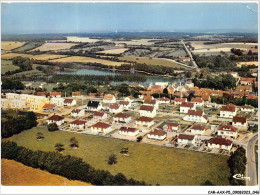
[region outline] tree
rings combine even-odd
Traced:
[[[75,137],[72,137],[70,140],[71,145],[70,143],[71,148],[72,147],[74,147],[78,148],[79,146],[78,142]]]
[[[64,146],[64,145],[60,143],[57,143],[55,146],[55,150],[57,150],[59,152],[63,151],[64,149],[65,151]]]
[[[142,142],[140,141],[144,138],[142,136],[138,136],[137,138],[137,142]]]
[[[43,133],[42,132],[38,132],[36,135],[37,140],[41,140],[44,139]]]
[[[163,89],[163,93],[166,94],[168,94],[168,90],[167,87]]]
[[[117,163],[117,156],[115,154],[111,154],[109,157],[108,162],[109,165],[112,165]]]
[[[50,125],[49,123],[47,127],[49,132],[50,130],[51,132],[59,130],[59,129],[56,123],[50,123]]]
[[[187,99],[188,101],[192,101],[190,100],[195,97],[193,93],[190,93]]]

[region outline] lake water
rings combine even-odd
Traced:
[[[103,76],[110,75],[118,75],[122,73],[118,72],[115,72],[106,70],[94,69],[79,69],[74,72],[55,72],[58,74],[68,74],[85,75],[105,75]],[[150,83],[161,82],[168,82],[172,83],[176,82],[178,83],[182,82],[182,83],[186,80],[184,79],[176,79],[168,77],[158,76],[147,76],[146,74],[147,80],[148,81],[141,83],[144,85],[149,85]],[[133,82],[111,82],[111,84],[115,84],[126,83],[130,84]]]

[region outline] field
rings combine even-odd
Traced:
[[[61,58],[62,59],[49,60],[50,62],[54,62],[69,63],[73,62],[84,63],[100,63],[105,65],[116,66],[120,66],[122,64],[126,64],[122,62],[116,62],[107,60],[92,58],[88,57],[76,56],[71,56],[73,57]]]
[[[34,64],[32,66],[33,69],[31,70],[20,72],[12,75],[14,76],[29,75],[44,75],[44,73],[43,72],[36,69],[37,66],[40,66],[37,64],[38,65]]]
[[[9,54],[5,54],[0,57],[3,59],[11,59],[18,56],[32,58],[36,60],[46,60],[57,59],[65,57],[67,57],[66,55],[62,55],[48,54],[35,55],[27,54],[11,53],[7,53]]]
[[[113,54],[120,54],[129,49],[127,48],[118,48],[120,49],[115,49],[105,50],[97,53]]]
[[[237,67],[241,67],[243,65],[247,66],[250,65],[254,65],[258,66],[258,61],[251,61],[247,62],[237,62]]]
[[[67,178],[59,176],[59,175],[52,174],[46,171],[41,170],[26,166],[18,162],[12,160],[2,159],[1,160],[1,177],[2,185],[9,186],[65,186],[63,185],[70,186],[90,186],[91,184],[79,181],[73,180],[68,180]]]
[[[1,59],[11,59],[18,56],[25,57],[27,57],[32,58],[33,56],[34,55],[26,54],[12,53],[6,53],[8,54],[1,55]]]
[[[20,67],[13,65],[11,60],[1,60],[1,74],[4,74],[9,71],[13,71],[19,69],[19,68]]]
[[[68,49],[73,46],[78,44],[70,43],[45,43],[39,47],[36,48],[29,51],[41,50],[39,51],[47,51],[52,50],[56,51],[57,50]]]
[[[132,177],[138,180],[143,180],[154,185],[158,183],[161,185],[199,185],[207,180],[208,180],[217,185],[229,185],[228,179],[229,173],[229,169],[227,165],[228,156],[223,156],[196,152],[185,150],[176,149],[120,140],[90,135],[73,133],[64,131],[48,132],[46,128],[37,127],[30,130],[24,131],[18,135],[13,136],[4,140],[14,141],[19,145],[35,150],[54,151],[54,145],[57,143],[61,143],[65,145],[64,155],[68,155],[68,154],[80,157],[95,168],[107,170],[114,174],[121,172],[129,178]],[[113,153],[117,155],[118,164],[112,166],[107,164],[108,156]],[[69,146],[71,137],[75,137],[79,142],[79,149],[73,149]],[[41,141],[36,141],[36,132],[42,132],[45,138]],[[125,148],[129,148],[129,156],[120,155],[121,148]]]
[[[1,49],[6,50],[12,50],[16,48],[20,47],[26,43],[24,42],[14,42],[8,41],[4,41],[2,42],[1,43]]]
[[[31,50],[42,45],[42,42],[30,42],[26,44],[21,47],[14,49],[13,52],[24,52],[30,50]]]

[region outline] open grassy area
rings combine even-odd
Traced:
[[[30,50],[31,51],[39,50],[42,51],[47,51],[51,50],[55,51],[57,50],[68,49],[73,46],[77,45],[78,44],[70,43],[44,43],[44,44],[34,49]]]
[[[18,56],[32,58],[33,56],[34,55],[26,54],[12,53],[6,53],[8,54],[1,55],[1,59],[5,59],[3,60],[7,59],[11,59]]]
[[[41,170],[26,166],[20,163],[13,160],[3,159],[1,159],[1,181],[2,185],[9,186],[65,186],[63,185],[70,186],[88,186],[92,184],[74,180],[68,180],[67,178],[59,176],[59,175],[52,174],[46,171]]]
[[[36,69],[37,65],[38,66],[40,65],[33,64],[32,67],[33,69],[32,70],[20,72],[13,75],[14,76],[29,75],[44,75],[44,73],[43,72]]]
[[[6,50],[12,50],[16,48],[20,47],[26,43],[24,42],[18,42],[6,41],[2,41],[1,44],[1,49]]]
[[[229,169],[227,165],[227,156],[209,154],[177,149],[162,147],[158,146],[126,141],[115,139],[83,134],[74,133],[62,131],[52,132],[48,132],[46,128],[37,127],[30,130],[27,130],[4,140],[8,140],[16,142],[19,145],[35,150],[50,151],[54,151],[54,145],[57,143],[61,143],[65,145],[64,155],[70,154],[71,155],[80,157],[95,168],[107,170],[114,174],[121,172],[129,178],[132,177],[138,180],[143,180],[146,182],[154,185],[158,183],[161,185],[199,185],[207,180],[208,180],[217,185],[228,185]],[[116,154],[118,158],[118,163],[112,166],[107,164],[108,156],[113,153]],[[73,149],[69,146],[71,137],[75,137],[79,142],[79,149]],[[125,148],[129,148],[129,156],[120,155],[121,148]],[[42,132],[45,138],[41,141],[36,140],[36,132]]]
[[[1,74],[4,74],[9,71],[13,71],[19,69],[19,66],[17,66],[13,65],[11,60],[1,60]]]
[[[31,42],[27,43],[20,47],[13,50],[13,52],[24,52],[30,50],[31,50],[42,45],[42,42]]]

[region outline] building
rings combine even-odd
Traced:
[[[83,109],[73,109],[71,112],[71,116],[75,118],[79,117],[83,117],[85,114],[85,110]]]
[[[180,134],[179,135],[177,141],[179,144],[186,145],[188,144],[195,145],[195,137],[194,135]]]
[[[240,82],[241,85],[252,85],[255,81],[256,83],[256,78],[251,78],[247,77],[249,78],[243,77],[241,77],[239,82]]]
[[[68,106],[68,107],[72,106],[76,106],[76,100],[72,99],[65,99],[64,102],[64,106]]]
[[[178,123],[168,123],[167,126],[167,130],[170,131],[179,131],[180,129],[180,124]]]
[[[136,125],[137,127],[141,126],[146,127],[151,127],[154,123],[153,119],[149,117],[141,117],[137,119],[136,120]]]
[[[59,109],[58,108],[55,104],[45,104],[42,109],[43,109],[43,112],[55,112]]]
[[[160,85],[152,85],[150,88],[151,92],[154,93],[162,93],[164,88]]]
[[[149,95],[144,96],[142,97],[143,101],[148,100],[154,100],[154,97]]]
[[[218,137],[217,137],[210,139],[208,142],[208,147],[212,149],[222,149],[230,151],[232,147],[232,141],[229,140],[224,138]]]
[[[246,106],[241,106],[241,111],[246,112],[254,112],[254,107],[245,105]]]
[[[42,102],[31,102],[30,105],[30,111],[39,112],[41,112],[43,110],[43,106],[46,104]]]
[[[205,127],[201,125],[194,125],[190,128],[191,134],[198,135],[202,135],[205,131]]]
[[[158,108],[158,102],[155,100],[144,100],[143,105],[151,106],[156,108],[157,110]]]
[[[6,98],[10,100],[15,100],[15,99],[19,100],[20,98],[20,94],[12,93],[6,93]]]
[[[37,92],[36,95],[39,96],[45,96],[46,98],[46,93],[44,92]]]
[[[95,124],[91,127],[92,132],[95,133],[107,133],[111,131],[112,129],[111,130],[111,125],[101,122],[99,122]]]
[[[72,92],[72,97],[74,98],[78,98],[82,97],[81,92],[79,91],[75,92]]]
[[[191,98],[191,102],[195,104],[197,106],[204,106],[204,100],[202,98],[198,97],[194,98]]]
[[[176,105],[180,105],[184,102],[187,102],[187,98],[175,98],[174,101],[175,106]]]
[[[116,99],[114,95],[108,94],[106,94],[103,99],[103,102],[106,103],[116,103]]]
[[[119,113],[123,111],[123,106],[116,104],[111,104],[109,107],[109,112],[114,114]]]
[[[116,114],[113,118],[113,122],[118,123],[129,123],[131,120],[131,116],[129,114],[125,113],[120,113]]]
[[[19,100],[15,99],[13,100],[9,100],[9,107],[13,109],[23,109],[27,107],[26,102],[25,100]],[[37,109],[36,111],[38,111]]]
[[[95,111],[100,111],[102,108],[102,104],[98,101],[89,101],[87,105],[86,110]]]
[[[64,105],[64,99],[60,97],[54,97],[50,99],[50,103],[53,104],[57,105],[59,107],[63,107]]]
[[[182,102],[180,106],[180,113],[188,113],[189,110],[195,110],[196,109],[196,105],[193,103],[186,102]]]
[[[101,121],[105,120],[107,118],[107,114],[103,112],[95,112],[93,115],[93,119]]]
[[[220,117],[229,118],[234,118],[232,117],[236,116],[237,113],[236,108],[234,105],[230,104],[228,105],[222,106],[220,110]]]
[[[61,96],[61,92],[50,92],[50,97],[55,98],[60,98]]]
[[[247,118],[246,117],[242,117],[234,116],[232,121],[232,125],[235,127],[240,128],[247,128],[248,126]]]
[[[71,122],[70,124],[70,128],[75,129],[80,129],[81,130],[86,128],[87,121],[77,119],[77,120]]]
[[[155,129],[151,131],[150,131],[147,136],[149,139],[163,140],[167,137],[167,133],[166,132],[162,130]]]
[[[230,138],[236,139],[237,137],[237,129],[231,125],[222,125],[217,131],[217,133],[218,135],[223,137],[225,138],[232,139]]]
[[[119,105],[123,107],[123,109],[124,109],[128,110],[131,105],[132,104],[128,101],[121,101],[120,100]]]
[[[48,124],[53,123],[55,123],[59,126],[63,124],[64,122],[64,117],[62,117],[58,115],[54,114],[54,115],[49,118],[48,118],[47,122]]]
[[[10,106],[10,100],[1,98],[1,108],[4,109],[8,109]]]
[[[159,104],[170,104],[170,99],[165,97],[163,97],[159,99]]]
[[[131,103],[135,100],[134,99],[132,96],[129,96],[125,98],[124,101],[127,101]]]
[[[132,136],[137,136],[139,134],[139,130],[135,128],[127,127],[121,127],[119,130],[119,134],[123,135]]]
[[[195,111],[197,110],[189,110],[186,116],[182,118],[184,119],[182,120],[194,122],[207,123],[208,121],[207,117],[205,116],[203,111],[199,110]]]
[[[151,117],[152,117],[152,118],[156,116],[156,111],[155,107],[152,106],[142,105],[140,108],[139,112],[140,116]]]

